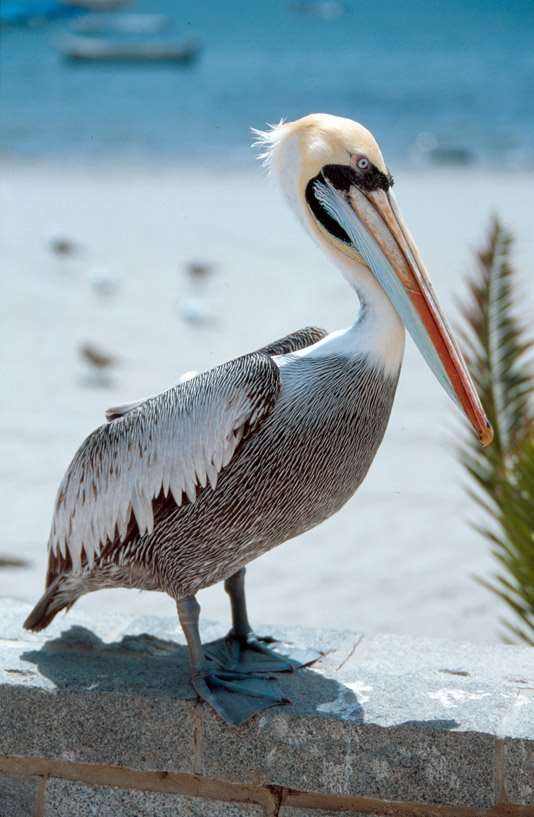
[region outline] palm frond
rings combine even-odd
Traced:
[[[462,310],[464,325],[460,332],[466,359],[480,396],[494,429],[494,443],[483,450],[473,436],[464,441],[459,456],[475,487],[470,492],[482,509],[488,522],[476,528],[493,545],[493,553],[502,567],[492,582],[482,582],[502,598],[519,619],[520,623],[505,622],[508,632],[534,645],[534,418],[532,404],[534,393],[534,377],[531,367],[532,342],[526,339],[525,331],[515,315],[515,274],[509,260],[512,241],[511,235],[495,220],[491,227],[487,244],[479,254],[476,274],[469,283],[468,299]]]

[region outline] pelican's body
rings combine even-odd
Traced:
[[[386,430],[402,360],[405,322],[441,382],[461,404],[485,442],[489,441],[486,420],[462,361],[427,282],[416,251],[388,194],[392,182],[373,137],[357,123],[318,114],[265,133],[271,164],[280,177],[289,200],[313,236],[333,258],[359,296],[360,310],[353,328],[330,335],[310,328],[188,380],[157,397],[110,410],[111,422],[94,432],[81,447],[60,486],[51,536],[47,590],[25,624],[39,630],[59,611],[88,591],[111,586],[164,590],[176,599],[181,622],[189,642],[194,687],[230,721],[239,722],[256,710],[281,700],[256,679],[252,695],[264,703],[237,713],[222,700],[220,690],[234,693],[245,675],[241,666],[230,671],[218,652],[219,670],[206,663],[198,636],[198,606],[194,598],[198,590],[224,579],[233,604],[233,639],[263,655],[267,669],[289,669],[290,663],[276,667],[268,650],[253,639],[244,606],[243,568],[253,558],[331,517],[355,492],[366,474]],[[391,276],[398,274],[402,292]]]
[[[366,475],[388,423],[399,371],[386,374],[363,357],[353,357],[339,351],[339,337],[329,337],[308,348],[305,355],[289,354],[268,359],[273,372],[273,390],[279,391],[274,407],[257,432],[245,439],[229,465],[221,471],[215,491],[207,486],[192,503],[187,501],[178,508],[172,495],[156,502],[153,531],[140,536],[137,525],[130,525],[126,536],[108,543],[89,571],[84,557],[81,574],[66,573],[56,590],[54,606],[70,604],[82,593],[106,586],[120,586],[169,591],[174,597],[188,595],[225,578],[267,550],[315,526],[336,512],[354,493]],[[256,353],[224,365],[210,373],[215,380],[227,371],[238,380],[246,371],[248,362],[260,356]],[[147,402],[115,421],[115,431],[128,440],[133,422],[147,412]],[[204,385],[192,380],[171,390],[174,401]],[[104,426],[91,437],[99,451],[106,447],[110,426]],[[62,574],[63,561],[60,553],[54,559],[50,579]],[[162,399],[152,398],[157,413],[164,410]]]

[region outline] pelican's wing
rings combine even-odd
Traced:
[[[302,329],[294,332],[283,338],[277,340],[257,351],[272,356],[283,355],[300,350],[316,343],[326,337],[328,333],[324,329],[317,327],[306,327]]]
[[[320,327],[305,327],[271,343],[257,351],[272,357],[291,353],[307,347],[316,343],[326,337],[328,333]],[[109,422],[123,416],[155,396],[151,395],[140,399],[115,405],[108,408],[105,413],[106,418]],[[186,381],[196,376],[198,372],[188,371],[179,378],[177,385]]]
[[[199,375],[156,396],[148,399],[92,433],[77,452],[59,488],[49,543],[51,556],[70,556],[74,573],[81,570],[83,552],[90,566],[106,541],[124,540],[132,513],[141,535],[152,531],[154,522],[152,502],[162,491],[165,496],[170,492],[179,507],[186,499],[194,503],[198,493],[209,484],[214,491],[220,471],[228,465],[241,440],[254,431],[274,408],[281,386],[279,369],[270,357],[261,353],[252,353]]]
[[[158,395],[151,395],[140,399],[115,405],[105,410],[105,415],[108,422],[123,416],[147,401],[157,396]],[[198,372],[192,371],[187,371],[179,378],[175,385],[178,385],[197,376]]]
[[[307,347],[316,343],[328,335],[327,331],[319,327],[305,327],[271,343],[257,351],[272,357],[291,353]],[[108,408],[105,413],[106,418],[109,422],[123,416],[157,395],[151,395],[140,399],[115,405]],[[198,372],[188,371],[179,378],[177,385],[186,381],[196,376]]]

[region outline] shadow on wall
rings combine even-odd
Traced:
[[[57,687],[79,692],[92,691],[133,693],[144,696],[162,699],[188,699],[194,701],[197,697],[189,681],[189,654],[186,646],[145,634],[123,636],[119,642],[106,643],[83,626],[73,626],[59,637],[46,642],[41,649],[22,653],[22,659],[37,666],[41,674],[51,680]],[[339,697],[341,688],[351,720],[363,722],[363,710],[354,692],[333,680],[325,678],[316,672],[302,668],[293,673],[281,673],[277,675],[277,681],[300,714],[316,714],[318,707]]]
[[[195,701],[197,697],[189,681],[189,657],[187,646],[146,634],[123,636],[119,642],[106,643],[85,627],[75,625],[56,638],[48,641],[38,650],[26,651],[20,658],[37,666],[41,674],[52,681],[57,687],[75,692],[121,692],[166,700],[178,699]],[[301,668],[294,673],[278,673],[276,679],[285,694],[291,701],[297,715],[327,715],[329,702],[342,699],[347,719],[363,723],[364,713],[355,693],[347,687],[310,669]]]
[[[31,650],[22,654],[22,659],[37,666],[41,674],[51,680],[57,687],[75,692],[119,692],[167,700],[177,699],[195,701],[197,697],[189,681],[189,660],[187,646],[147,634],[125,635],[118,642],[106,643],[85,627],[75,625],[56,638],[46,642],[39,650]],[[347,685],[325,677],[313,669],[302,668],[292,673],[278,673],[277,680],[292,704],[291,709],[297,716],[334,717],[362,724],[365,720],[365,712],[354,691]],[[455,720],[423,721],[406,721],[403,726],[450,730],[460,726]]]

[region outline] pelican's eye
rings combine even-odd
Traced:
[[[393,185],[393,179],[389,173],[383,173],[371,162],[367,156],[360,154],[353,154],[350,160],[350,166],[353,170],[355,178],[354,184],[365,192],[372,192],[378,189],[386,191]]]

